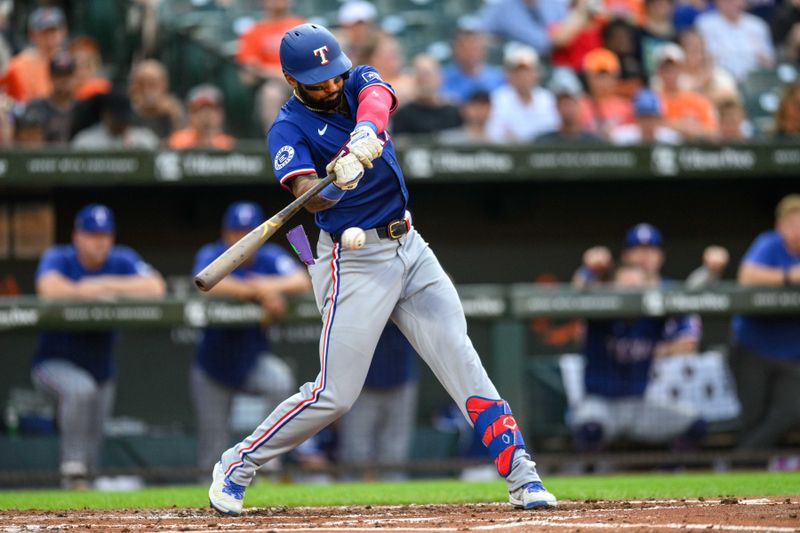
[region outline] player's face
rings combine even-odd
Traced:
[[[237,230],[227,229],[222,231],[222,239],[228,247],[232,246],[234,244],[252,230],[247,229]]]
[[[659,275],[664,258],[662,250],[659,247],[643,245],[641,246],[636,246],[626,249],[622,254],[622,262],[637,266],[644,270],[651,279],[656,279]]]
[[[296,82],[295,88],[304,102],[308,105],[317,109],[328,111],[336,109],[341,102],[343,95],[344,76],[340,75],[320,83],[309,85],[304,85]]]
[[[778,222],[777,227],[785,242],[787,249],[794,253],[800,253],[800,212],[796,211],[787,214]]]
[[[625,266],[618,269],[615,275],[614,281],[614,285],[619,288],[626,289],[640,288],[647,285],[647,275],[643,269],[638,267]]]
[[[99,233],[76,231],[73,234],[73,242],[76,248],[80,262],[86,267],[91,269],[98,268],[104,264],[110,252],[114,242],[114,234],[105,232]]]

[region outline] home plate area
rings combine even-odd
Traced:
[[[800,532],[800,496],[761,498],[734,498],[624,501],[596,500],[560,502],[557,509],[530,511],[513,510],[508,504],[475,504],[325,507],[272,507],[247,509],[240,517],[222,517],[207,509],[161,509],[30,511],[7,511],[0,513],[0,531],[15,532],[51,530],[64,531],[179,531],[202,532],[237,531],[262,532],[299,531],[489,531],[597,531],[663,532],[690,530],[748,532]]]

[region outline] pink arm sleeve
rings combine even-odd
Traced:
[[[358,98],[359,102],[356,117],[357,123],[368,122],[375,126],[376,133],[380,133],[385,129],[388,122],[390,112],[395,107],[395,97],[389,89],[383,86],[376,84],[365,88],[361,91]]]

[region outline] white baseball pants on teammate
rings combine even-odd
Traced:
[[[367,230],[365,247],[357,250],[345,250],[322,231],[317,246],[318,261],[309,268],[323,323],[320,345],[321,371],[314,382],[302,385],[299,392],[280,404],[249,437],[224,453],[221,462],[223,470],[233,483],[245,486],[249,485],[259,465],[290,450],[347,412],[360,394],[378,340],[387,320],[392,319],[468,418],[467,400],[475,396],[500,400],[499,394],[490,380],[468,336],[465,316],[456,290],[428,245],[412,227],[410,232],[397,240],[379,238],[375,230]],[[523,447],[512,451],[510,471],[506,478],[509,490],[514,490],[530,482],[539,480],[534,463]],[[493,416],[487,422],[500,420]]]

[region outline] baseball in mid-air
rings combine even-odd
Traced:
[[[343,247],[348,250],[354,250],[362,248],[364,246],[366,235],[363,229],[356,227],[349,227],[341,234],[341,242]]]

